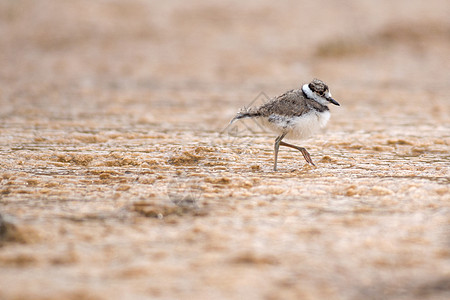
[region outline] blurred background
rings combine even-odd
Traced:
[[[248,103],[262,90],[272,96],[297,87],[316,76],[329,84],[336,97],[346,105],[360,100],[368,103],[383,95],[373,93],[387,88],[401,89],[406,92],[427,92],[428,101],[434,97],[448,97],[450,58],[450,3],[445,0],[409,0],[277,1],[229,1],[222,3],[201,0],[185,1],[104,0],[100,1],[4,0],[0,2],[0,73],[2,117],[37,113],[42,116],[65,118],[86,116],[100,108],[102,113],[123,114],[128,112],[144,122],[192,122],[192,115],[173,117],[169,109],[184,105],[183,110],[197,115],[208,128],[219,128],[239,107]],[[202,103],[212,103],[222,102],[222,115],[198,106]],[[157,107],[168,110],[161,113],[150,113]]]
[[[197,0],[0,0],[0,214],[13,225],[13,234],[0,230],[0,299],[253,299],[449,299],[449,240],[450,48],[450,0],[334,0],[298,1],[240,0],[218,1]],[[234,138],[219,134],[239,109],[264,94],[272,97],[298,87],[316,77],[326,82],[341,107],[331,106],[332,116],[327,128],[312,138],[301,142],[310,152],[318,168],[305,167],[299,152],[282,150],[280,172],[272,173],[274,135],[270,133]],[[184,187],[183,175],[195,186],[194,212],[176,209],[171,192]]]

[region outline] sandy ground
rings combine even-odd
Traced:
[[[0,299],[450,299],[450,4],[447,0],[411,1],[265,1],[229,1],[221,4],[208,1],[98,1],[2,0],[0,10]],[[291,142],[307,147],[318,168],[307,166],[299,152],[281,148],[278,172],[272,172],[274,134],[262,131],[251,121],[223,130],[240,107],[265,102],[264,94],[273,97],[316,77],[326,81],[341,107],[331,107],[332,117],[327,129],[309,140]]]

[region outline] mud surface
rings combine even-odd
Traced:
[[[450,5],[447,0],[413,1],[234,1],[218,4],[207,1],[0,1],[0,299],[450,299],[450,274]],[[315,77],[325,80],[341,107],[331,107],[332,115],[327,128],[308,140],[291,142],[307,148],[318,168],[308,166],[297,151],[281,148],[277,172],[272,172],[274,135],[248,122],[223,130],[239,109],[301,85]]]

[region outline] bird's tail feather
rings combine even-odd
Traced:
[[[230,125],[235,121],[239,119],[250,118],[259,116],[258,113],[252,112],[251,110],[247,109],[244,108],[242,111],[238,112],[238,114],[230,121]]]

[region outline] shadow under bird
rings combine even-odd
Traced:
[[[286,143],[282,138],[303,139],[309,137],[321,128],[325,127],[330,117],[330,112],[328,106],[329,102],[340,107],[340,103],[333,99],[328,87],[324,82],[318,79],[314,79],[309,84],[305,84],[299,89],[291,90],[277,97],[258,107],[242,110],[231,120],[230,124],[237,120],[247,118],[254,118],[258,120],[260,124],[278,133],[274,146],[274,171],[277,170],[278,151],[280,146],[285,146],[299,150],[308,164],[315,166],[308,151],[305,148]]]

